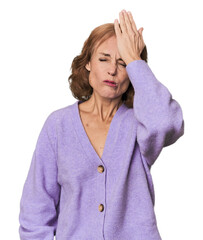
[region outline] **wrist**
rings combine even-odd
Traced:
[[[136,60],[142,60],[141,57],[137,57],[133,58],[130,58],[125,61],[125,62],[127,66],[130,62],[132,62]]]

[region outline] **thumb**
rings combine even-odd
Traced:
[[[144,29],[143,27],[139,29],[139,34],[140,32],[141,36]]]

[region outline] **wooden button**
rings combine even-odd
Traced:
[[[99,210],[101,213],[104,209],[104,206],[105,205],[101,204],[99,206]]]
[[[100,173],[104,172],[104,167],[101,165],[100,164],[97,168],[98,172],[100,172]]]

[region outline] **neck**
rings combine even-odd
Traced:
[[[112,99],[106,99],[99,97],[98,97],[93,93],[91,97],[87,102],[88,102],[88,109],[90,113],[96,116],[97,116],[99,121],[107,123],[111,121],[114,115],[123,102],[122,101],[120,96],[120,98]]]

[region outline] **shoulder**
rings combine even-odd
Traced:
[[[55,118],[55,120],[59,119],[57,120],[63,119],[63,118],[66,114],[70,114],[72,111],[76,102],[74,103],[61,108],[54,110],[51,112],[50,113],[47,118],[47,119],[54,120]]]
[[[129,107],[125,105],[124,110],[121,115],[120,117],[122,121],[126,121],[124,122],[126,123],[131,126],[132,126],[132,127],[137,125],[137,119],[135,115],[134,109],[133,108],[129,108]]]
[[[57,125],[64,121],[65,120],[70,119],[70,115],[73,110],[74,106],[76,103],[75,101],[75,103],[68,105],[67,106],[56,109],[49,113],[45,120],[44,126],[45,124],[47,128],[51,128],[52,129],[56,127],[56,125]]]
[[[130,108],[124,104],[122,114],[123,116],[128,118],[131,119],[132,119],[133,115],[134,117],[133,113],[134,115],[133,108]]]

